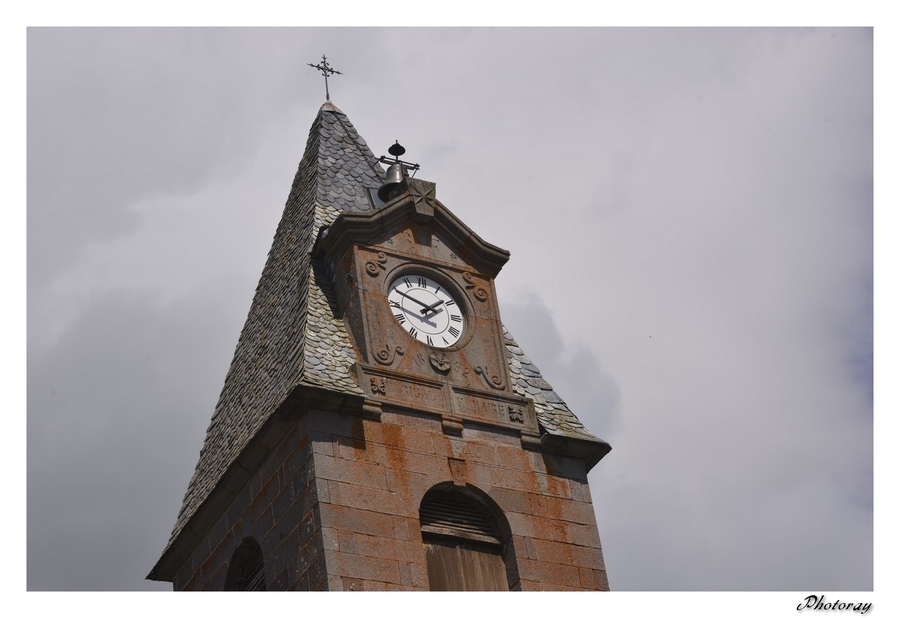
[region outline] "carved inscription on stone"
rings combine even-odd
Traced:
[[[388,386],[386,396],[390,398],[414,404],[425,405],[433,408],[442,406],[444,401],[442,390],[440,388],[404,381],[388,379],[387,382]]]
[[[458,391],[453,394],[455,413],[461,417],[493,424],[512,425],[518,426],[523,428],[533,425],[532,416],[528,412],[527,402],[519,402],[505,398],[482,397]]]
[[[442,411],[447,409],[447,400],[443,385],[422,380],[413,376],[407,376],[403,374],[393,373],[386,375],[374,367],[368,367],[361,370],[373,396],[386,399],[400,405],[404,405],[416,409]]]

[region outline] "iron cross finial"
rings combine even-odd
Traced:
[[[328,65],[326,56],[323,54],[321,64],[315,65],[309,63],[308,66],[318,70],[322,73],[325,78],[326,96],[326,100],[330,100],[330,95],[328,89],[328,76],[331,74],[342,74],[342,73],[333,69]]]

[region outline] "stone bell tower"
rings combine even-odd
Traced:
[[[611,448],[582,425],[502,325],[494,282],[510,253],[483,240],[436,198],[436,184],[409,177],[402,147],[392,146],[393,160],[376,159],[343,112],[327,101],[316,117],[193,476],[167,546],[148,578],[172,582],[178,590],[607,590],[608,583],[586,474]],[[391,162],[386,176],[379,162]]]

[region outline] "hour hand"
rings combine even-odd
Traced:
[[[444,302],[443,300],[438,300],[438,301],[422,309],[421,312],[424,315],[430,312],[436,312],[436,308]]]

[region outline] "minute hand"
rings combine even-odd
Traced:
[[[427,311],[433,310],[433,306],[430,306],[423,302],[410,295],[406,294],[398,289],[396,291],[401,295],[411,300],[425,308],[422,312],[423,314]],[[440,302],[436,304],[439,304],[444,301],[440,301]]]

